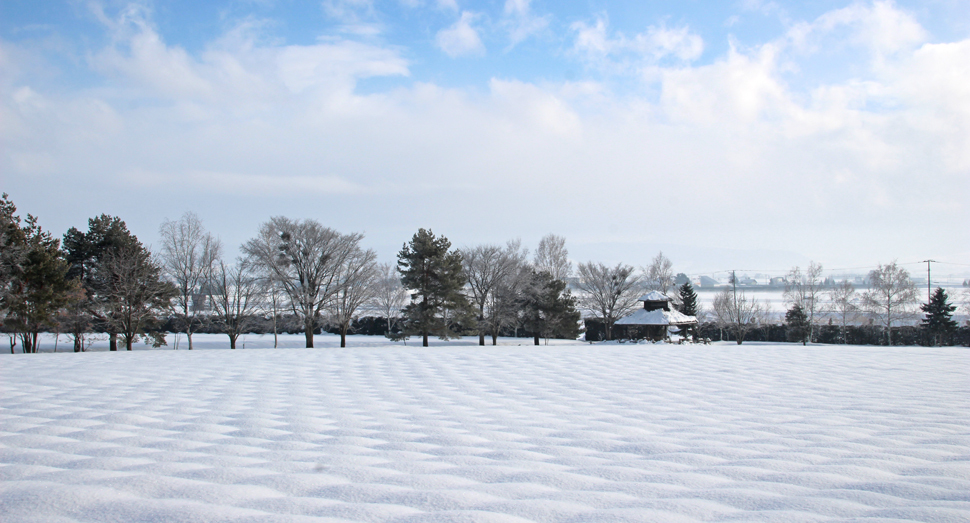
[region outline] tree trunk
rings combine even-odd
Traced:
[[[314,348],[313,332],[313,328],[308,325],[305,328],[305,332],[306,348]]]
[[[482,327],[484,320],[484,308],[483,304],[480,308],[480,313],[478,318],[479,324],[479,345],[484,347],[485,343],[485,333]]]
[[[112,332],[113,333],[109,333],[109,351],[117,351],[118,349],[117,338],[117,334]]]
[[[126,337],[125,342],[127,352],[128,351],[132,351],[132,348],[134,336],[130,337]]]
[[[492,344],[493,346],[497,346],[497,333],[495,333],[493,332],[491,336],[492,338]]]
[[[428,347],[429,345],[428,338],[428,334],[426,333],[424,333],[422,337],[423,343],[423,347]]]
[[[348,328],[346,323],[341,325],[340,330],[340,334],[341,338],[340,347],[345,349],[346,345],[346,336]]]
[[[230,334],[229,333],[230,345],[230,349],[236,349],[236,341],[238,336],[234,336]]]
[[[534,337],[534,345],[539,346],[540,344],[540,338],[538,334],[535,334]]]
[[[193,350],[192,339],[192,332],[188,329],[186,329],[186,334],[188,342],[188,350]]]

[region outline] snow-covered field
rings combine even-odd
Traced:
[[[7,522],[319,521],[472,522],[559,521],[970,521],[970,350],[745,344],[702,346],[556,344],[475,348],[468,339],[427,349],[351,336],[349,349],[332,348],[332,337],[319,337],[323,349],[250,349],[267,343],[263,337],[247,340],[247,350],[156,350],[0,356],[0,520]],[[224,343],[218,336],[198,336],[199,347]],[[284,338],[291,347],[303,340],[297,336]]]

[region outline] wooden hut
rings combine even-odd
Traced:
[[[675,310],[671,310],[669,303],[670,299],[665,295],[657,291],[651,291],[637,300],[643,302],[643,307],[616,322],[615,326],[619,328],[623,337],[635,339],[648,339],[656,341],[668,338],[668,328],[673,327],[682,327],[698,323],[696,317],[685,315]]]

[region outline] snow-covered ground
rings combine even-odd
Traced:
[[[765,344],[694,346],[558,343],[548,346],[475,347],[469,339],[425,349],[352,336],[349,349],[332,348],[333,337],[318,337],[322,349],[249,349],[266,344],[267,337],[249,337],[246,350],[153,350],[0,356],[0,520],[5,522],[320,521],[471,522],[560,521],[970,521],[970,350],[957,348],[802,346]],[[225,346],[224,337],[201,335],[197,346]],[[286,336],[285,346],[300,345],[302,337]]]

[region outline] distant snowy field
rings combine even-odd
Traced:
[[[426,349],[353,336],[348,349],[333,348],[336,337],[318,336],[318,349],[249,349],[273,344],[271,335],[247,338],[247,350],[145,350],[75,354],[0,355],[0,520],[7,522],[217,522],[392,521],[397,522],[970,521],[970,350],[957,348],[801,346],[768,344],[677,346],[562,342],[541,346],[474,346],[471,338]],[[225,347],[225,336],[196,336],[198,347]],[[284,346],[300,346],[303,337],[285,336]],[[58,351],[71,350],[62,339]]]

